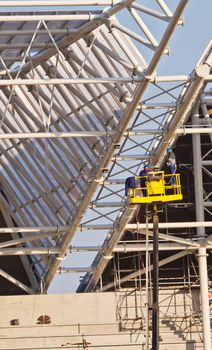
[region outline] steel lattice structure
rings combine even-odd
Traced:
[[[182,164],[182,169],[189,168],[190,184],[194,182],[193,194],[185,195],[184,208],[190,207],[189,198],[196,204],[188,220],[171,216],[167,207],[159,229],[160,267],[188,256],[198,256],[199,268],[198,282],[201,290],[204,344],[205,350],[210,344],[210,327],[208,313],[208,270],[206,257],[211,248],[211,151],[211,91],[212,41],[208,45],[190,75],[159,76],[156,70],[162,55],[169,53],[168,45],[176,26],[183,24],[182,15],[188,0],[176,0],[175,3],[162,0],[148,0],[148,7],[143,0],[113,0],[43,1],[9,0],[0,2],[1,20],[0,29],[0,141],[1,162],[0,183],[1,234],[0,247],[1,262],[0,275],[3,281],[1,294],[38,293],[47,291],[56,273],[70,271],[86,273],[78,289],[85,292],[116,288],[116,281],[108,280],[111,258],[129,252],[151,252],[153,246],[145,244],[146,222],[137,219],[138,206],[129,206],[123,190],[125,179],[139,172],[146,161],[157,167],[163,168],[167,146],[174,145],[186,138],[187,146],[192,144],[193,164]],[[97,252],[91,267],[59,266],[69,252]],[[87,232],[99,232],[103,238],[99,245],[72,245],[78,235]],[[119,285],[135,280],[145,273],[145,269],[136,269],[127,274],[119,271]],[[132,237],[135,233],[143,236],[145,240],[133,241],[125,237]],[[181,164],[184,158],[182,150],[180,157]],[[150,237],[152,225],[148,224]]]
[[[48,5],[48,2],[36,2],[28,9],[29,2],[1,2],[1,156],[1,213],[8,229],[1,231],[12,235],[2,243],[2,255],[23,255],[22,261],[30,282],[30,287],[22,285],[23,289],[31,293],[39,289],[40,281],[44,280],[47,289],[67,251],[76,230],[108,163],[114,155],[115,145],[119,143],[128,127],[128,123],[138,107],[142,95],[154,76],[156,66],[161,56],[167,49],[167,43],[176,25],[180,23],[180,17],[187,1],[180,1],[176,10],[172,13],[163,1],[159,1],[161,12],[149,9],[137,4],[133,1],[93,2],[86,1],[72,2],[68,9],[69,2],[53,2],[58,10],[43,10],[42,6]],[[156,40],[141,18],[139,13],[144,13],[166,26],[160,42]],[[120,15],[120,22],[124,11],[136,22],[140,33],[136,33],[121,24],[116,16]],[[151,51],[147,61],[137,48],[138,43]],[[19,6],[24,9],[19,12],[5,12],[6,4],[10,10],[12,6]],[[82,8],[85,4],[90,6],[88,12]],[[10,281],[14,277],[2,272]]]
[[[99,288],[99,282],[111,258],[116,252],[145,251],[145,244],[134,245],[120,242],[123,236],[129,231],[145,233],[145,223],[133,222],[138,206],[129,206],[123,192],[125,178],[138,172],[146,161],[157,167],[162,167],[167,146],[175,144],[181,135],[192,135],[196,162],[194,168],[199,180],[195,183],[196,197],[196,220],[189,222],[168,221],[160,223],[160,228],[196,228],[196,239],[180,238],[173,233],[169,235],[160,234],[160,249],[173,251],[172,256],[161,261],[161,266],[198,250],[200,259],[202,299],[207,298],[207,281],[205,268],[206,250],[211,248],[211,232],[206,230],[210,225],[211,190],[207,183],[203,192],[201,176],[202,171],[210,177],[210,148],[201,152],[201,135],[211,135],[211,114],[207,107],[212,105],[210,85],[211,81],[212,47],[211,41],[191,74],[178,76],[159,76],[155,71],[162,55],[168,53],[168,44],[176,26],[182,24],[182,13],[188,1],[176,1],[175,8],[163,0],[151,0],[146,7],[142,1],[126,0],[70,1],[19,1],[1,1],[0,46],[0,112],[1,189],[0,198],[2,227],[1,231],[0,255],[8,257],[1,266],[0,275],[11,282],[24,293],[32,294],[47,290],[56,272],[71,271],[87,272],[79,289],[87,292]],[[70,252],[98,252],[90,268],[60,267],[61,261]],[[98,246],[71,246],[73,239],[82,231],[104,231],[105,241]],[[137,277],[140,270],[119,279],[125,282]],[[108,290],[114,285],[111,281],[101,286],[101,290]],[[10,259],[16,257],[13,268],[4,268]],[[16,262],[21,263],[25,278],[17,273],[19,266]],[[205,342],[207,343],[208,318],[205,318]]]

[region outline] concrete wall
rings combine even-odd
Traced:
[[[0,349],[29,349],[59,349],[63,348],[80,349],[99,349],[103,350],[118,349],[145,349],[145,295],[139,291],[127,291],[123,290],[118,293],[102,293],[59,295],[10,296],[0,297]],[[202,349],[201,332],[201,321],[198,315],[199,300],[197,292],[192,294],[176,290],[174,291],[161,291],[160,296],[160,350],[180,349],[185,350]],[[150,316],[150,329],[151,327],[151,314]]]

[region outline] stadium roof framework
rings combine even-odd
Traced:
[[[83,230],[105,230],[106,238],[85,278],[87,282],[86,291],[92,290],[96,285],[112,253],[136,212],[136,206],[129,207],[123,197],[124,178],[137,172],[145,161],[151,159],[153,165],[161,166],[167,146],[174,143],[179,134],[193,133],[195,129],[183,127],[200,94],[211,80],[212,47],[210,43],[191,74],[187,76],[157,76],[156,67],[162,55],[168,53],[168,43],[176,26],[182,24],[181,16],[186,5],[186,0],[176,1],[176,8],[170,9],[164,0],[150,1],[147,8],[142,3],[131,0],[93,1],[68,1],[55,1],[44,1],[1,1],[0,46],[0,112],[1,191],[0,196],[2,219],[0,256],[19,257],[27,278],[17,275],[16,265],[9,270],[2,267],[0,274],[26,293],[32,294],[41,290],[41,283],[46,291],[68,251],[95,251],[97,247],[70,247],[74,235]],[[83,268],[71,270],[87,272]]]

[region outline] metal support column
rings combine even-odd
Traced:
[[[200,134],[192,134],[193,154],[194,176],[195,194],[195,198],[196,216],[196,220],[199,221],[204,222],[204,216],[203,195],[203,184],[202,169],[201,158],[202,160],[201,151],[201,139]],[[203,227],[199,227],[198,229],[197,227],[198,240],[202,241],[205,237],[205,228]],[[199,117],[198,115],[194,115],[192,119],[193,126],[194,125],[199,122]]]
[[[202,316],[203,332],[203,340],[204,350],[211,350],[211,341],[210,320],[210,312],[209,308],[208,291],[208,284],[207,263],[207,257],[206,248],[205,248],[200,247],[198,251],[199,273],[200,277],[200,281],[201,303]]]
[[[203,338],[204,350],[211,350],[211,342],[210,321],[209,312],[208,289],[208,282],[207,263],[207,259],[206,248],[199,248],[199,253],[198,255],[199,261],[200,290],[201,296],[201,307],[203,327]],[[194,174],[195,196],[196,218],[197,221],[204,221],[203,191],[203,183],[201,158],[201,141],[200,134],[192,135],[193,151]],[[203,240],[205,236],[205,228],[200,226],[197,230],[197,234],[199,241]],[[199,116],[194,115],[192,120],[193,125],[195,125]]]
[[[159,269],[158,262],[158,220],[157,207],[158,206],[154,205],[153,210],[153,275],[152,273],[153,279],[153,293],[152,314],[152,350],[158,350],[159,348],[159,316],[158,295],[158,267]]]

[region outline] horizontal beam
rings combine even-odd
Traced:
[[[118,207],[122,207],[128,205],[126,202],[104,202],[98,201],[100,202],[91,202],[88,207],[89,208],[101,208],[116,207],[114,208]]]
[[[114,247],[113,252],[115,253],[120,252],[118,253],[139,252],[145,252],[147,249],[146,244],[134,243],[121,243],[121,242],[116,246]],[[184,244],[170,243],[159,243],[159,250],[161,251],[180,250],[187,249],[195,250],[199,247],[199,243],[198,246],[196,243],[188,245],[187,244],[183,245]],[[86,252],[98,252],[102,251],[102,247],[100,246],[73,246],[69,249],[71,253]],[[153,245],[149,243],[148,250],[148,251],[152,251],[153,249]],[[211,250],[211,243],[206,247]]]
[[[10,256],[33,255],[46,255],[55,254],[59,254],[61,250],[60,247],[50,248],[43,247],[25,248],[20,247],[16,248],[4,248],[0,249],[0,256]]]
[[[211,166],[212,164],[212,160],[202,160],[201,163],[203,166]]]
[[[0,1],[0,7],[42,7],[51,6],[49,7],[56,6],[60,6],[58,7],[65,6],[70,6],[68,7],[75,6],[111,6],[116,4],[121,1],[119,0],[70,0],[37,0],[31,1],[27,0],[17,1],[13,1],[7,0],[9,1]]]
[[[108,133],[105,131],[76,131],[74,132],[53,132],[23,133],[0,133],[0,139],[25,139],[32,138],[30,139],[53,138],[64,138],[83,137],[102,137],[111,136],[115,134],[115,130],[113,133],[113,131]]]
[[[114,155],[114,158],[113,156],[112,161],[132,161],[145,160],[149,160],[149,157],[145,155]]]
[[[0,32],[0,36],[20,36],[33,35],[35,32],[35,30],[31,29],[32,30],[28,29],[12,30],[1,30]],[[51,35],[55,35],[59,34],[66,35],[75,34],[77,30],[75,29],[50,29],[49,27],[49,33],[50,31]],[[37,30],[36,33],[38,35],[48,35],[47,31],[44,29],[39,29],[41,30]],[[16,57],[17,57],[16,55],[15,59],[16,61]],[[22,58],[23,60],[23,55]],[[20,57],[21,59],[21,56]],[[14,60],[14,57],[13,58]]]
[[[183,127],[179,129],[177,129],[175,133],[179,135],[196,134],[207,134],[212,133],[212,127],[208,126],[204,126],[206,127],[199,127],[189,128]]]
[[[65,232],[53,232],[55,233],[49,232],[45,232],[45,233],[33,235],[27,235],[27,236],[15,239],[11,239],[7,241],[4,241],[0,243],[0,249],[7,247],[13,246],[16,245],[20,245],[24,243],[30,242],[37,241],[41,240],[50,236],[52,237],[52,236],[65,234]]]
[[[1,16],[1,22],[8,22],[6,23],[13,22],[17,22],[30,21],[28,22],[34,21],[38,22],[39,21],[90,21],[94,19],[95,17],[97,20],[99,15],[87,14],[72,14],[68,13],[66,14],[52,14],[38,15],[33,14],[19,15],[14,14],[16,15]]]
[[[125,253],[130,252],[140,252],[153,251],[153,244],[149,244],[147,250],[146,244],[129,244],[126,246],[123,244],[118,244],[113,250],[113,252]],[[167,243],[169,244],[164,243],[160,243],[159,246],[159,251],[168,251],[183,250],[187,249],[191,250],[195,250],[197,249],[196,245],[189,245],[191,246],[185,245],[181,245],[174,243]],[[211,245],[207,248],[210,249]]]
[[[46,232],[67,232],[72,227],[68,226],[40,226],[42,227],[36,226],[38,227],[12,227],[0,228],[0,234],[3,233],[25,233]],[[212,221],[207,221],[203,222],[175,222],[159,223],[159,228],[163,229],[164,228],[174,228],[207,227],[212,227]],[[83,225],[83,224],[78,227],[78,230],[82,231],[95,230],[110,230],[115,228],[113,224],[91,225]],[[144,223],[139,223],[135,224],[127,224],[126,226],[126,230],[133,230],[146,229],[146,224]],[[153,228],[153,224],[149,223],[147,228],[152,229]]]
[[[41,79],[0,79],[0,86],[21,86],[48,85],[52,85],[83,84],[83,85],[88,84],[97,84],[120,83],[141,83],[147,77],[143,76],[131,76],[127,77],[112,77],[90,78],[63,78]],[[171,76],[172,77],[166,76],[162,77],[157,77],[157,82],[171,82],[181,80],[187,81],[190,78],[186,76],[175,76],[177,77]],[[3,47],[0,46],[1,49],[8,48],[7,46]],[[150,81],[155,82],[154,76]],[[44,44],[44,46],[44,47],[48,46],[48,43]],[[17,48],[21,47],[17,43]],[[10,47],[14,48],[14,44]],[[5,70],[4,74],[8,73]],[[28,44],[25,45],[28,47]]]
[[[177,107],[178,105],[179,104],[174,102],[170,103],[143,103],[141,102],[139,106],[138,107],[138,108],[142,108],[142,110],[147,110],[152,109],[150,110],[167,109],[173,109]],[[1,36],[1,31],[0,34]]]
[[[92,273],[92,268],[88,267],[81,267],[83,268],[79,267],[59,267],[59,270],[58,268],[57,273],[61,274],[64,273],[85,273],[87,272]]]
[[[36,227],[1,227],[0,230],[0,234],[11,233],[38,233],[42,232],[43,233],[45,232],[54,233],[54,232],[59,234],[61,232],[68,232],[66,231],[70,230],[70,226],[38,226]]]
[[[28,139],[59,138],[88,137],[104,137],[111,136],[115,135],[115,131],[108,132],[103,130],[101,131],[85,131],[63,132],[49,132],[27,133],[0,133],[0,139]],[[191,134],[207,134],[212,133],[212,127],[208,127],[206,128],[181,128],[176,130],[176,134],[182,135]],[[162,130],[152,129],[148,129],[146,130],[126,131],[123,136],[130,136],[151,135],[160,135],[166,132]],[[116,155],[111,159],[114,160],[148,160],[150,156],[144,155]]]
[[[208,227],[212,227],[212,222],[210,221],[206,221],[208,222],[175,222],[159,223],[159,228],[163,229],[168,228],[187,228]],[[78,230],[84,231],[89,230],[111,230],[115,229],[115,226],[111,224],[94,225],[83,225],[83,224],[78,227]],[[139,223],[135,224],[127,224],[125,227],[126,230],[135,230],[146,229],[146,224],[144,223]],[[149,229],[153,229],[153,224],[149,222],[148,227]]]
[[[21,247],[17,248],[0,248],[0,256],[12,256],[35,255],[41,255],[60,254],[60,247],[50,248],[46,247],[24,248]],[[114,246],[113,252],[127,253],[128,252],[145,252],[147,248],[145,244],[131,244],[119,243],[115,248]],[[182,244],[172,243],[159,243],[159,250],[164,251],[181,250],[186,249],[193,250],[197,249],[199,245],[195,244]],[[77,247],[71,246],[67,251],[67,253],[72,252],[70,253],[91,252],[98,252],[103,251],[102,247],[98,246],[88,247]],[[211,244],[211,240],[207,243],[206,248],[210,249],[212,248]],[[154,250],[152,244],[149,244],[148,250],[150,251]],[[104,256],[104,251],[103,254]]]

